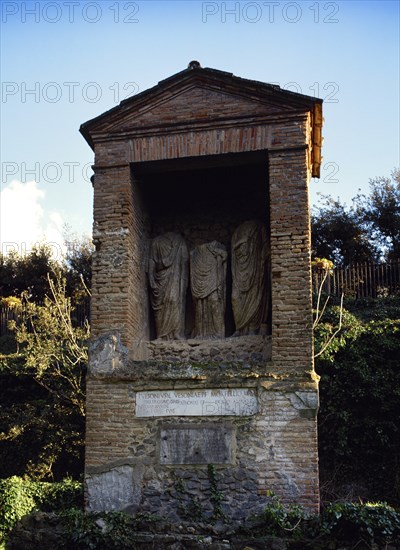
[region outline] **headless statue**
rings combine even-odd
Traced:
[[[186,244],[182,236],[176,233],[168,232],[153,239],[150,248],[148,270],[150,289],[150,298],[155,317],[157,339],[167,340],[180,339],[184,338],[186,296],[188,281],[188,252]]]
[[[269,248],[264,224],[256,220],[243,222],[235,231],[232,238],[232,305],[236,329],[235,336],[253,334],[258,334],[262,324],[266,322],[268,307],[267,271],[269,260]]]
[[[191,290],[194,302],[195,310],[195,319],[193,337],[198,338],[225,338],[225,332],[226,282],[226,275],[227,253],[225,246],[217,241],[211,242],[197,246],[190,254],[190,272]]]

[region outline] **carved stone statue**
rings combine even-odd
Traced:
[[[226,274],[227,252],[224,245],[216,241],[197,246],[190,254],[190,272],[191,290],[194,302],[195,310],[195,320],[193,333],[193,337],[198,338],[225,338],[225,332],[226,282]]]
[[[150,298],[155,317],[157,338],[165,340],[180,339],[184,338],[186,295],[188,284],[188,252],[186,244],[182,236],[174,233],[168,232],[153,239],[150,248],[148,270],[150,289]]]
[[[235,336],[259,333],[262,324],[266,322],[268,303],[267,272],[269,260],[269,249],[265,226],[257,220],[243,222],[235,231],[232,238],[232,305],[236,329]]]

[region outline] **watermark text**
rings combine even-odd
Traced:
[[[33,2],[1,1],[1,12],[2,22],[6,23],[17,20],[22,23],[47,23],[54,24],[60,22],[67,22],[71,24],[80,21],[90,24],[97,23],[103,19],[111,20],[115,23],[128,23],[132,24],[139,23],[139,4],[136,2],[123,2],[118,0],[113,3],[109,2],[79,1],[51,1],[47,2],[39,1]]]
[[[291,24],[300,22],[302,20],[307,19],[317,24],[322,23],[330,24],[339,22],[338,14],[339,12],[339,5],[335,2],[288,2],[267,1],[257,2],[213,2],[202,2],[202,22],[206,23],[213,20],[222,23],[257,23],[262,22],[270,24],[280,21]]]
[[[93,172],[91,163],[82,164],[74,161],[66,161],[62,163],[51,161],[44,163],[36,162],[31,164],[26,162],[20,162],[6,161],[1,163],[1,180],[3,184],[7,183],[13,179],[17,179],[22,183],[26,183],[33,180],[39,183],[48,183],[53,184],[62,181],[72,183],[81,181],[90,182]]]
[[[133,82],[129,82],[123,83],[115,82],[110,85],[106,85],[95,82],[90,82],[82,83],[75,81],[68,81],[60,83],[52,81],[44,83],[38,82],[24,82],[4,81],[1,85],[1,102],[6,103],[12,101],[18,101],[22,103],[38,103],[42,102],[53,103],[58,103],[63,101],[69,103],[80,101],[91,103],[97,103],[107,95],[113,102],[117,104],[121,101],[130,97],[138,93],[139,87],[137,83]]]

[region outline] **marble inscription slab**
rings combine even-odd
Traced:
[[[233,462],[234,435],[232,426],[218,425],[192,425],[174,425],[163,426],[160,431],[160,451],[159,455],[161,464],[224,464]]]
[[[133,479],[132,466],[124,465],[99,474],[87,474],[86,479],[90,508],[91,511],[119,511],[123,510],[129,506],[136,500]]]
[[[216,389],[149,391],[144,391],[136,393],[136,417],[187,416],[216,416],[220,415],[227,416],[250,416],[256,414],[258,409],[256,390],[247,388],[234,388],[230,389]]]

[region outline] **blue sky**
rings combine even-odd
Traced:
[[[368,192],[368,179],[380,175],[389,176],[394,167],[399,166],[399,3],[395,1],[202,2],[198,1],[62,1],[10,2],[3,0],[1,50],[1,209],[0,236],[3,252],[13,248],[23,252],[32,242],[43,238],[61,247],[64,223],[79,235],[91,233],[92,213],[92,189],[89,179],[94,155],[78,131],[80,124],[115,106],[122,99],[151,87],[159,81],[185,68],[192,59],[199,60],[202,66],[224,70],[245,78],[275,83],[291,90],[324,98],[323,164],[321,179],[311,181],[311,202],[317,202],[317,193],[330,194],[347,202],[359,191]]]

